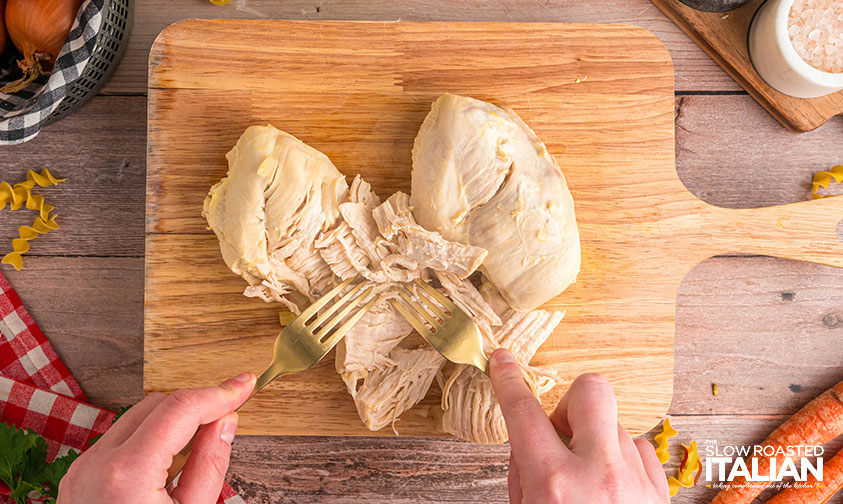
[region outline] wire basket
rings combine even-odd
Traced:
[[[43,125],[50,124],[72,112],[94,96],[97,92],[110,78],[122,57],[127,46],[133,20],[134,0],[105,0],[103,7],[103,16],[101,25],[97,35],[96,44],[91,56],[83,72],[73,83],[68,93],[62,100]]]

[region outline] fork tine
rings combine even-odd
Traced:
[[[335,312],[356,295],[366,284],[365,282],[360,282],[352,289],[332,304],[323,312],[311,323],[305,325],[315,329],[319,327],[320,324],[326,320]],[[358,303],[354,303],[352,306],[356,305]]]
[[[395,298],[389,299],[390,304],[411,324],[411,326],[423,336],[431,334],[430,329],[399,302]]]
[[[324,325],[316,334],[316,339],[321,342],[322,338],[342,320],[353,309],[374,290],[374,287],[369,287],[368,289],[358,296],[354,298],[335,316]],[[328,314],[332,313],[345,302],[345,298],[350,294],[360,290],[360,287],[364,285],[362,282],[355,289],[351,291],[339,302],[332,306],[331,310]],[[317,328],[318,326],[314,323],[311,327]]]
[[[425,319],[433,328],[430,332],[435,332],[437,327],[441,325],[425,308],[411,298],[403,286],[396,289],[399,295],[411,308]]]
[[[333,347],[374,305],[378,298],[379,297],[375,296],[361,308],[344,323],[332,334],[327,338],[323,345],[329,349]]]
[[[416,278],[415,283],[423,289],[433,297],[437,301],[443,306],[454,314],[458,307],[446,297],[438,291],[428,284]]]
[[[440,319],[443,321],[447,320],[448,316],[437,306],[436,301],[432,300],[430,295],[425,295],[423,291],[419,289],[415,289],[415,294],[418,300],[424,303],[425,306],[431,311]],[[454,314],[451,310],[451,316]],[[449,311],[446,307],[446,311]]]
[[[328,303],[340,292],[351,283],[354,277],[344,281],[303,310],[297,319],[303,324],[314,314]]]

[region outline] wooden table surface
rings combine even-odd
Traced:
[[[0,148],[0,180],[21,179],[27,170],[46,168],[70,180],[48,191],[48,199],[56,206],[62,230],[36,239],[20,273],[6,267],[2,270],[94,403],[111,408],[139,401],[142,395],[142,332],[146,122],[146,61],[151,42],[163,27],[182,18],[240,18],[612,22],[637,24],[654,32],[669,48],[676,68],[676,159],[681,180],[702,199],[726,207],[754,207],[798,201],[809,197],[811,174],[843,161],[843,118],[838,117],[815,131],[801,135],[789,134],[647,0],[604,0],[597,2],[546,0],[417,0],[398,2],[323,0],[304,1],[236,0],[221,8],[202,0],[137,0],[131,42],[122,64],[102,92],[77,113],[44,129],[36,139],[19,146]],[[682,440],[715,441],[720,444],[754,444],[809,400],[843,378],[843,269],[764,257],[730,256],[709,259],[688,274],[677,297],[675,397],[669,412]],[[403,438],[243,437],[236,440],[229,480],[249,502],[339,503],[346,502],[505,502],[508,446],[486,447],[445,439]],[[27,223],[29,214],[4,212],[0,224],[0,241],[7,249],[19,225]],[[708,502],[714,493],[710,488],[683,489],[673,503]],[[711,383],[719,384],[719,397],[712,396]],[[666,467],[672,475],[678,455]]]

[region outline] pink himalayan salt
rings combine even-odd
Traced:
[[[788,26],[788,31],[793,46],[799,56],[813,67],[826,72],[837,73],[843,72],[843,0],[795,0],[789,15]]]

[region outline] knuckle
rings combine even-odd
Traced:
[[[597,383],[602,384],[609,384],[608,379],[603,375],[599,373],[584,373],[577,378],[578,381],[587,382]]]
[[[178,389],[171,394],[166,400],[172,404],[176,408],[180,410],[194,410],[199,409],[200,406],[197,395],[190,389]]]
[[[616,502],[624,493],[625,489],[622,482],[624,478],[624,471],[620,464],[615,460],[608,460],[605,465],[601,478],[601,485],[604,492],[611,502]]]
[[[564,473],[558,470],[555,470],[550,472],[543,482],[543,487],[540,492],[542,496],[542,502],[549,504],[562,504],[565,499],[565,487],[571,483],[566,480]]]
[[[502,383],[509,382],[515,378],[521,379],[522,375],[521,370],[517,363],[513,362],[506,362],[497,364],[493,367],[490,375],[493,379],[493,383],[495,382]]]
[[[133,472],[130,465],[121,460],[110,459],[104,463],[99,471],[99,476],[101,483],[107,491],[119,491],[125,488],[127,483],[131,480]]]
[[[589,390],[598,390],[602,391],[611,389],[611,385],[605,376],[597,373],[587,373],[577,377],[572,385],[573,386],[582,387]]]
[[[512,398],[509,402],[509,408],[512,414],[523,417],[531,416],[535,409],[536,399],[529,395],[519,395]]]

